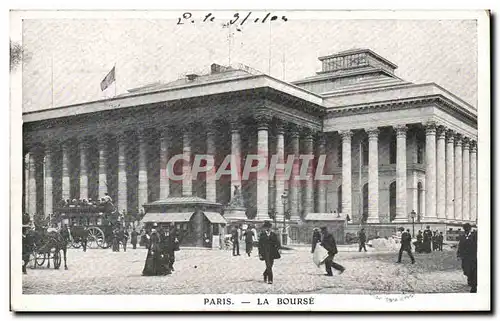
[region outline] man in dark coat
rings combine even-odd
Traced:
[[[138,238],[138,234],[135,228],[133,228],[133,231],[131,233],[131,243],[133,247],[133,249],[136,249]]]
[[[471,288],[470,293],[477,293],[477,232],[471,232],[471,225],[467,223],[463,225],[464,233],[459,237],[459,241],[457,253],[457,257],[462,260],[462,267],[464,275],[467,276],[468,284]]]
[[[415,252],[420,253],[423,251],[423,235],[421,230],[419,230],[416,239],[417,237],[417,240],[415,246]]]
[[[343,273],[346,270],[343,266],[333,261],[334,257],[338,252],[335,240],[332,234],[328,232],[327,227],[322,227],[321,229],[322,239],[321,244],[328,252],[328,256],[325,261],[326,276],[333,276],[332,269],[333,268]]]
[[[430,226],[427,226],[423,233],[423,251],[427,253],[431,253],[431,247],[432,235],[432,231],[430,230]]]
[[[404,228],[400,228],[400,231],[402,231],[401,238],[401,245],[398,256],[398,259],[397,263],[401,263],[401,262],[403,251],[407,251],[413,265],[415,262],[414,256],[412,255],[411,250],[411,245],[412,237],[409,231],[410,230],[404,231]]]
[[[315,249],[317,245],[317,243],[321,242],[321,234],[318,227],[313,229],[312,242],[312,246],[311,253],[314,253]]]
[[[234,227],[231,234],[231,241],[233,244],[233,251],[232,249],[233,256],[238,256],[240,255],[239,240],[239,236],[238,229],[235,227]]]
[[[246,252],[249,257],[251,256],[251,253],[253,248],[253,244],[254,234],[250,226],[249,226],[247,230],[245,231],[244,236],[245,238]]]
[[[440,232],[438,236],[438,249],[439,251],[443,251],[443,249],[444,237],[443,232]]]
[[[278,237],[271,229],[272,225],[269,221],[265,221],[263,226],[264,230],[261,233],[259,239],[259,259],[265,261],[266,268],[263,274],[264,281],[271,285],[273,282],[273,273],[272,269],[275,259],[279,259],[281,257],[279,251],[281,246]]]
[[[124,228],[122,226],[120,235],[122,244],[123,244],[124,252],[126,252],[127,243],[128,241],[129,235],[128,231]]]
[[[364,228],[362,228],[359,233],[359,251],[360,253],[363,248],[365,252],[367,252],[366,245],[366,234],[364,230]]]

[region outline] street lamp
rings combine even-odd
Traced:
[[[412,219],[412,235],[414,238],[415,234],[414,228],[415,224],[415,221],[416,213],[413,209],[410,214]]]
[[[286,223],[286,209],[288,201],[288,197],[286,189],[281,196],[281,200],[283,205],[283,224],[282,243],[283,245],[287,245]]]

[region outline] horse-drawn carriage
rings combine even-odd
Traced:
[[[60,207],[55,209],[55,219],[61,227],[68,226],[70,232],[68,245],[75,248],[79,248],[86,245],[87,248],[109,248],[112,243],[113,231],[122,224],[120,216],[116,209],[110,201],[104,204],[81,206],[68,206]]]

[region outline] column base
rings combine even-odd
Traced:
[[[368,217],[366,223],[370,224],[371,223],[380,223],[380,221],[378,217]]]
[[[398,223],[411,223],[411,221],[407,220],[409,219],[405,217],[397,218],[397,217],[391,222]]]
[[[229,220],[243,220],[247,219],[246,213],[246,209],[244,208],[235,208],[229,207],[224,209],[224,217]]]

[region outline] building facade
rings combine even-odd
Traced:
[[[415,211],[418,221],[453,225],[477,221],[477,109],[435,83],[412,84],[395,76],[396,65],[368,49],[343,52],[320,58],[323,69],[314,76],[292,83],[287,83],[243,66],[237,68],[212,65],[210,74],[188,76],[173,82],[137,88],[115,98],[31,112],[23,113],[23,149],[25,164],[23,183],[24,212],[50,214],[61,199],[100,199],[107,191],[120,211],[139,212],[144,204],[172,197],[198,197],[214,203],[229,204],[239,188],[248,219],[260,221],[269,219],[269,212],[275,212],[279,222],[288,208],[291,221],[302,222],[309,213],[333,213],[351,219],[350,223],[385,224],[411,222],[410,212]],[[260,172],[252,174],[248,180],[241,180],[241,171],[250,154],[277,155],[280,162],[290,155],[327,155],[324,173],[333,175],[331,180],[296,180],[301,164],[297,156],[290,180],[282,180],[283,171],[278,170],[272,178]],[[215,179],[214,175],[200,174],[196,177],[187,176],[181,181],[168,178],[167,163],[173,155],[182,155],[191,161],[175,162],[174,173],[188,173],[196,154],[214,155],[215,169],[223,164],[226,155],[232,155],[231,174]],[[307,173],[314,174],[315,166],[308,166]],[[286,190],[286,202],[281,201]]]

